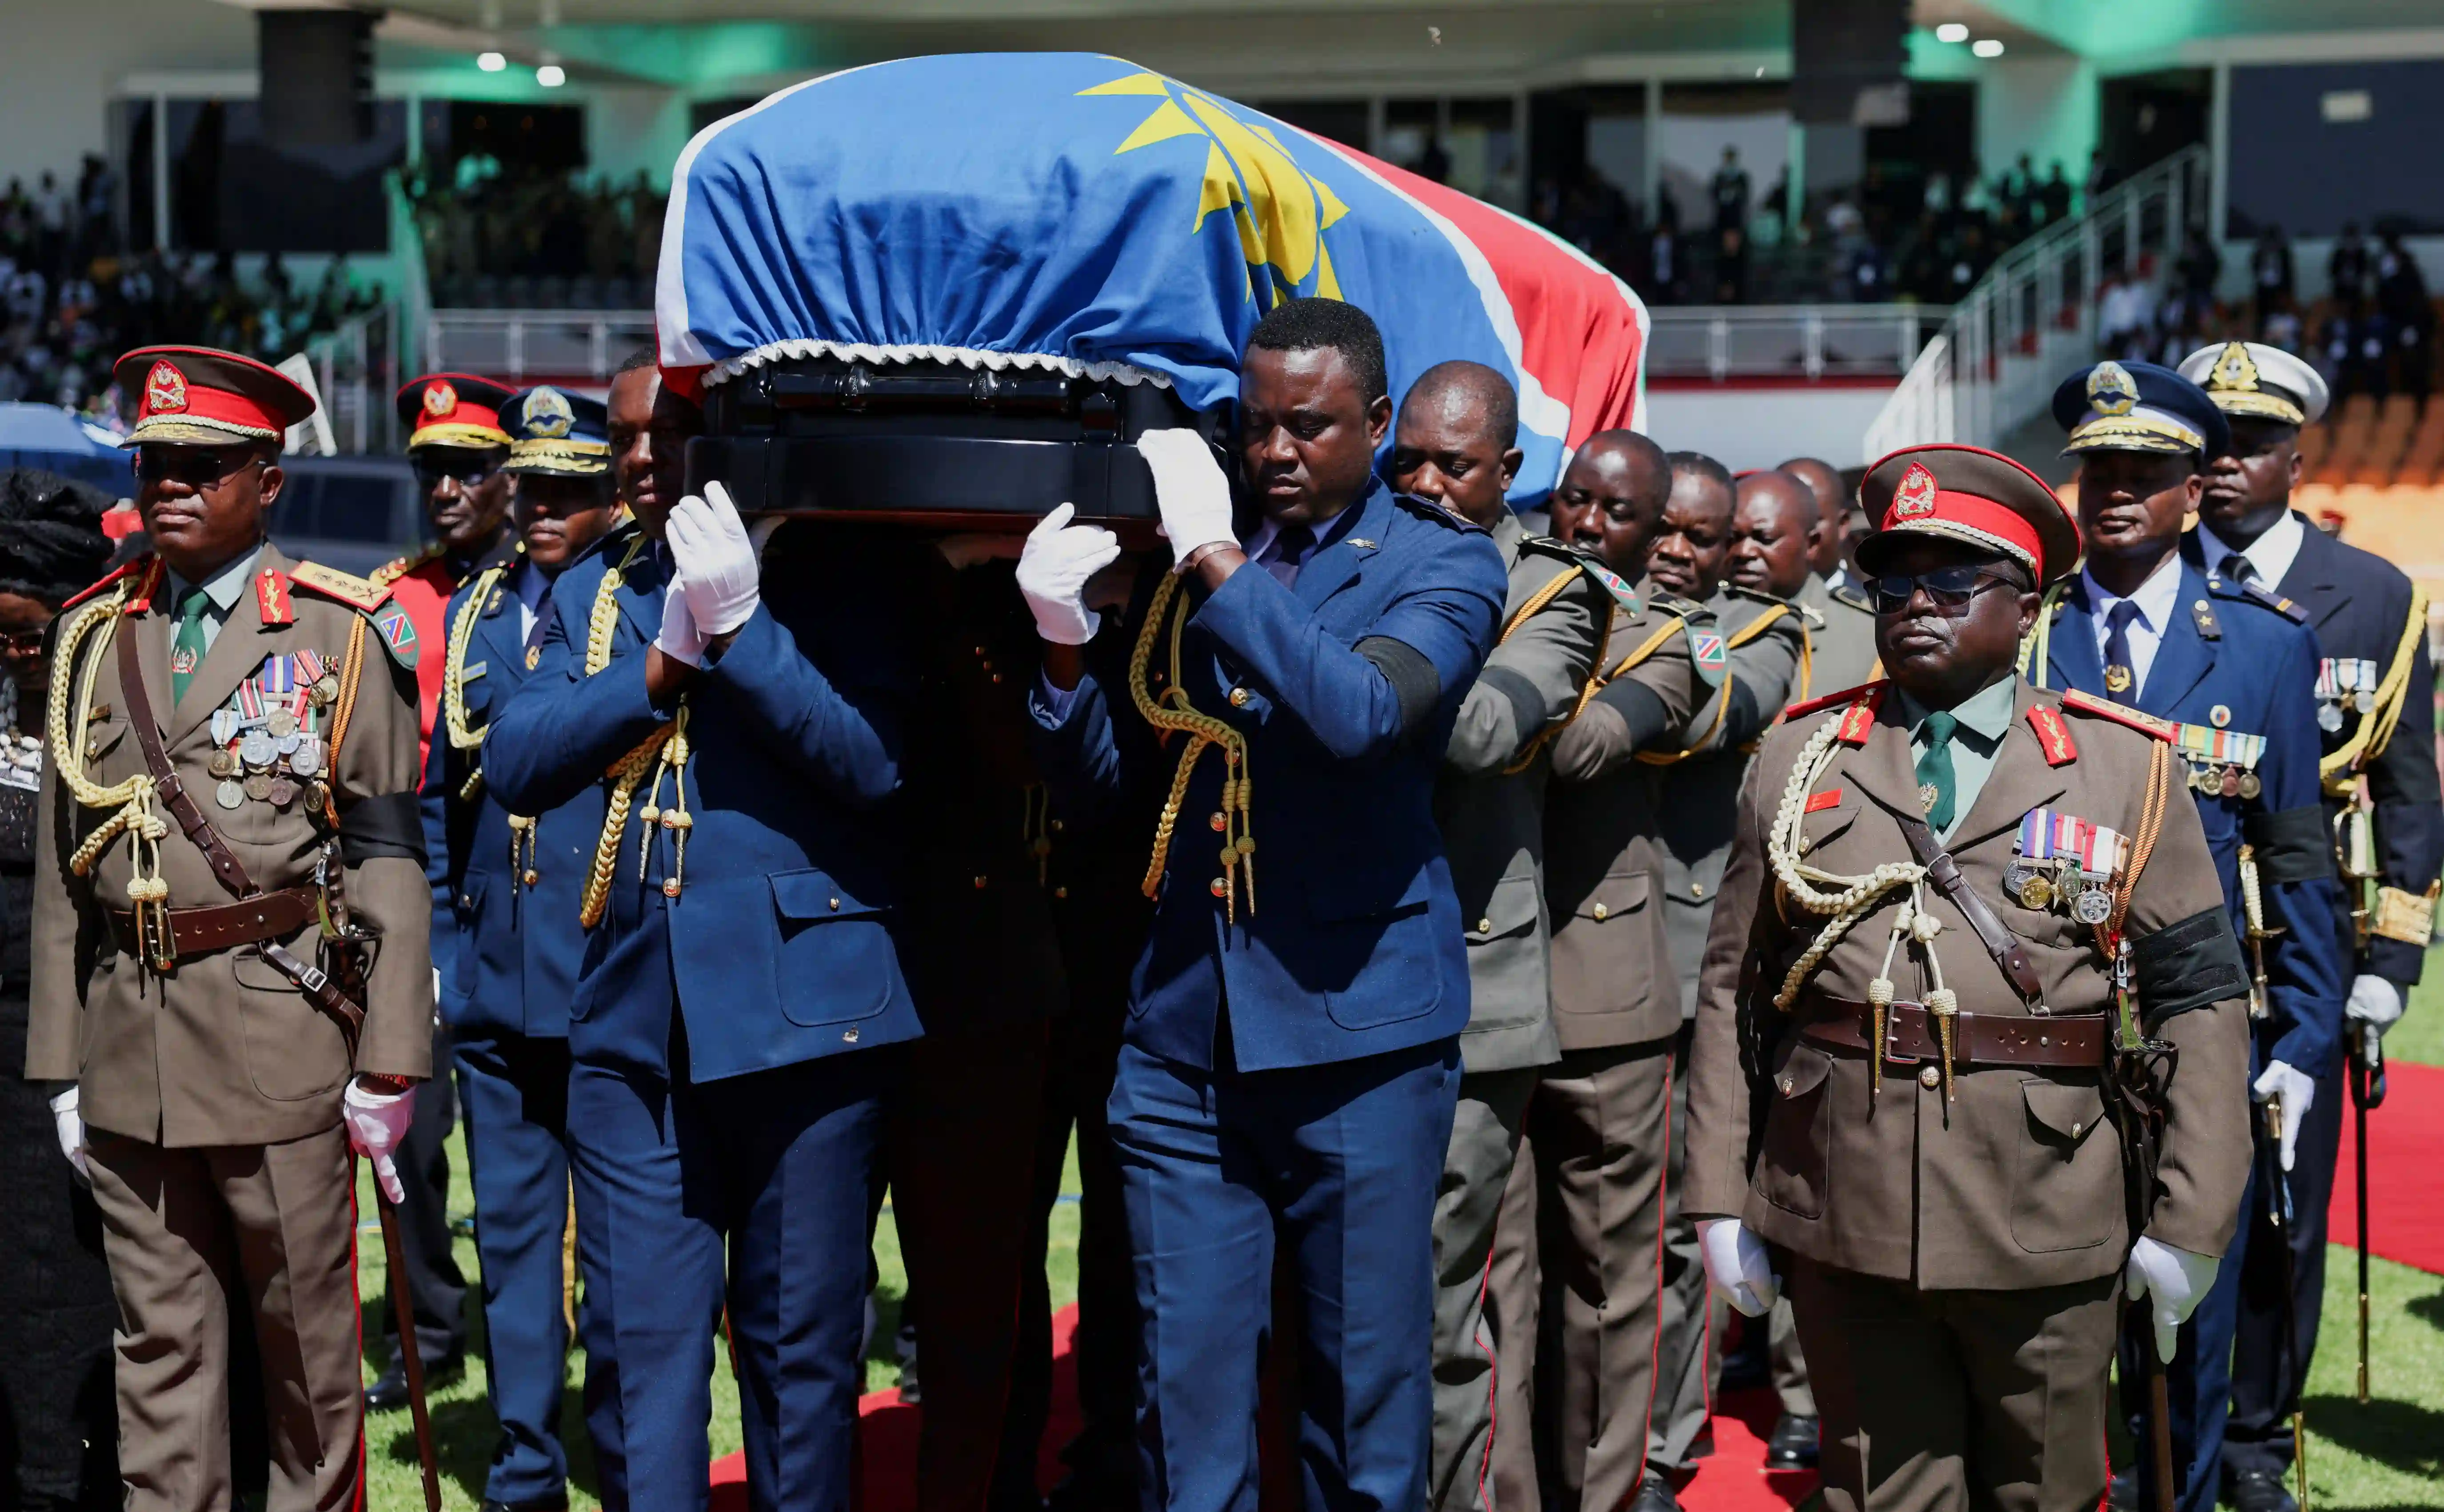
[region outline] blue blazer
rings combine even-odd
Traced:
[[[765,599],[692,691],[687,797],[694,818],[679,896],[664,896],[672,847],[657,834],[639,871],[643,824],[633,811],[615,865],[608,912],[590,935],[571,1008],[571,1054],[704,1081],[912,1039],[920,1031],[894,942],[894,863],[881,807],[898,786],[901,710],[912,690],[891,582],[798,527],[778,533],[765,551]],[[622,572],[609,666],[592,678],[583,674],[589,617],[598,587],[636,537],[633,525],[613,532],[562,574],[537,673],[491,727],[483,747],[487,781],[499,800],[520,813],[548,810],[606,785],[604,772],[673,714],[647,695],[644,655],[658,628],[668,570],[650,545]],[[683,1027],[686,1061],[675,1064],[672,1044]]]
[[[1289,589],[1251,562],[1194,607],[1183,638],[1180,679],[1195,710],[1225,720],[1247,736],[1257,900],[1228,923],[1209,816],[1220,810],[1221,754],[1208,748],[1183,800],[1151,931],[1132,976],[1127,1041],[1150,1054],[1203,1068],[1226,1054],[1242,1070],[1326,1064],[1454,1037],[1470,1018],[1463,929],[1432,805],[1435,782],[1459,704],[1495,641],[1506,591],[1504,566],[1489,536],[1435,505],[1397,497],[1377,481],[1336,541],[1314,553]],[[1068,698],[1034,696],[1043,768],[1052,784],[1120,794],[1132,785],[1124,763],[1157,762],[1167,778],[1181,747],[1146,742],[1125,684],[1091,671]],[[1231,1044],[1217,1051],[1214,1041],[1227,998]]]
[[[434,909],[432,937],[443,1018],[454,1028],[564,1039],[585,944],[579,921],[580,897],[605,806],[600,788],[590,788],[540,816],[534,831],[533,886],[522,882],[525,861],[513,857],[509,811],[487,782],[470,799],[459,796],[479,768],[479,749],[454,749],[443,718],[435,718],[422,797]],[[468,727],[480,729],[505,710],[529,678],[512,575],[493,587],[473,620],[465,655],[464,699]],[[472,580],[454,594],[444,612],[445,634],[453,633],[476,583]]]
[[[2216,705],[2230,710],[2230,730],[2268,737],[2257,770],[2263,789],[2255,800],[2194,793],[2236,933],[2246,942],[2246,919],[2238,883],[2238,847],[2271,833],[2303,838],[2324,857],[2323,875],[2263,886],[2270,924],[2284,929],[2266,948],[2271,1017],[2254,1029],[2262,1060],[2281,1060],[2312,1077],[2323,1077],[2335,1062],[2341,1041],[2346,966],[2330,921],[2340,894],[2324,832],[2313,688],[2320,653],[2315,633],[2220,578],[2213,586],[2184,562],[2175,610],[2135,707],[2175,722],[2210,727]],[[2064,591],[2050,630],[2046,686],[2108,696],[2094,618],[2082,589],[2083,579],[2074,579]],[[2295,856],[2302,869],[2313,864],[2313,856]]]

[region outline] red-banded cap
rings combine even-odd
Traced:
[[[122,391],[140,394],[138,420],[122,446],[149,444],[227,445],[247,440],[280,443],[288,428],[307,418],[315,411],[315,400],[305,389],[270,366],[238,354],[202,347],[164,345],[136,349],[118,359],[113,375]]]
[[[1861,484],[1860,502],[1878,528],[1860,543],[1856,554],[1861,567],[1871,575],[1880,571],[1880,560],[1913,535],[1951,540],[2009,557],[2027,567],[2041,588],[2071,572],[2082,550],[2076,522],[2051,489],[2025,466],[1998,453],[1962,445],[1932,444],[1901,449],[1874,463]]]

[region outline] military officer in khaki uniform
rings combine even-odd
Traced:
[[[1679,750],[1712,731],[1695,724],[1730,665],[1721,636],[1702,604],[1656,592],[1642,580],[1671,487],[1669,460],[1646,438],[1620,431],[1592,437],[1573,459],[1552,499],[1557,538],[1591,548],[1618,585],[1595,694],[1553,742],[1546,820],[1546,908],[1550,920],[1554,1016],[1562,1059],[1543,1072],[1528,1111],[1521,1152],[1503,1203],[1487,1291],[1498,1318],[1496,1434],[1490,1466],[1494,1506],[1619,1508],[1637,1492],[1644,1457],[1656,1329],[1659,1157],[1665,1135],[1669,1068],[1680,1014],[1657,890],[1660,860],[1651,768],[1631,760],[1639,750]]]
[[[1462,704],[1434,799],[1466,931],[1472,1014],[1461,1040],[1463,1072],[1454,1123],[1437,1197],[1434,1235],[1436,1290],[1434,1339],[1435,1403],[1428,1505],[1450,1512],[1479,1506],[1493,1423],[1491,1378],[1502,1317],[1488,1304],[1484,1277],[1530,1092],[1559,1052],[1551,1023],[1547,921],[1543,894],[1543,818],[1549,769],[1546,738],[1575,712],[1591,675],[1613,601],[1573,548],[1528,534],[1505,497],[1518,467],[1516,394],[1504,377],[1482,364],[1453,360],[1427,370],[1405,396],[1397,419],[1389,479],[1398,492],[1432,499],[1490,531],[1509,576],[1501,638]]]
[[[1812,680],[1817,688],[1831,690],[1856,686],[1878,674],[1872,609],[1865,592],[1852,580],[1843,556],[1844,527],[1852,507],[1846,490],[1841,490],[1839,474],[1814,459],[1798,459],[1771,471],[1749,474],[1741,480],[1744,489],[1758,490],[1798,507],[1805,500],[1816,505],[1816,532],[1809,544],[1810,574],[1794,599],[1821,622],[1812,636]]]
[[[1897,452],[1869,470],[1863,501],[1881,526],[1858,553],[1876,591],[1879,650],[1895,678],[1795,707],[1763,743],[1742,799],[1732,860],[1708,948],[1694,1053],[1689,1197],[1712,1281],[1745,1314],[1761,1315],[1787,1283],[1824,1420],[1824,1489],[1834,1511],[1975,1507],[2084,1512],[2103,1494],[2106,1388],[2124,1279],[2145,1296],[2164,1353],[2231,1236],[2249,1164],[2245,973],[2194,805],[2182,800],[2163,722],[2083,694],[2034,691],[2011,670],[2044,587],[2071,570],[2079,534],[2050,490],[2017,463],[1966,447],[1932,446]],[[2124,1134],[2159,1129],[2152,1169],[2125,1188]],[[2159,1124],[2116,1094],[2137,1064],[2146,1067]]]
[[[38,840],[28,1077],[70,1081],[62,1146],[91,1178],[120,1314],[117,1380],[126,1506],[146,1511],[230,1505],[227,1290],[248,1295],[266,1380],[272,1512],[361,1504],[362,1438],[351,1145],[368,1156],[395,1199],[399,1182],[391,1158],[429,1064],[434,1007],[417,809],[416,636],[403,613],[364,581],[288,559],[263,538],[284,430],[312,412],[308,396],[269,368],[227,353],[165,346],[122,357],[117,378],[143,400],[136,430],[138,501],[155,549],[74,601],[61,618]]]

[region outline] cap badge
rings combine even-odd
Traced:
[[[2109,360],[2099,363],[2091,372],[2086,384],[2086,392],[2091,408],[2097,415],[2110,416],[2125,415],[2136,406],[2138,396],[2136,383],[2131,375],[2117,362]]]
[[[2211,373],[2209,386],[2219,390],[2244,392],[2256,391],[2260,385],[2259,372],[2244,342],[2239,341],[2228,341]]]
[[[188,384],[183,373],[170,361],[160,360],[151,368],[147,378],[144,404],[146,414],[184,412],[188,407]]]
[[[428,416],[438,421],[457,408],[458,397],[453,385],[444,380],[435,382],[428,386],[422,397],[422,407]]]
[[[574,411],[565,397],[553,388],[541,386],[530,395],[524,408],[524,428],[532,438],[556,439],[566,437],[575,423]]]
[[[1936,502],[1937,483],[1932,471],[1921,463],[1913,462],[1905,472],[1895,491],[1891,518],[1896,521],[1915,520],[1934,514]]]

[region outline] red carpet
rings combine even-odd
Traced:
[[[2381,1106],[2369,1114],[2369,1178],[2372,1252],[2388,1260],[2435,1273],[2444,1274],[2444,1068],[2392,1060],[2387,1065],[2388,1095]],[[2342,1141],[2329,1216],[2329,1243],[2345,1246],[2357,1245],[2354,1162],[2354,1114],[2346,1105],[2343,1112]]]

